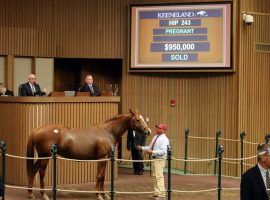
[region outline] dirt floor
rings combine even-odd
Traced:
[[[151,180],[149,176],[149,171],[147,171],[142,175],[134,175],[132,169],[128,168],[119,168],[119,173],[118,180],[115,181],[115,190],[124,192],[128,191],[139,191],[137,192],[146,191],[152,191],[152,184]],[[199,176],[187,176],[176,174],[172,174],[172,190],[186,190],[190,191],[195,190],[201,190],[208,189],[217,188],[217,177]],[[192,193],[172,193],[172,200],[217,200],[217,193],[215,190],[214,192]],[[62,200],[77,200],[96,199],[96,196],[93,194],[83,194],[62,192],[58,192],[57,199]],[[28,199],[26,191],[22,190],[6,188],[6,200],[21,200]],[[148,199],[149,194],[135,194],[137,195],[116,194],[115,197],[116,200],[143,200]],[[64,189],[81,190],[94,190],[94,182],[89,184],[81,184],[60,186],[58,187]],[[223,190],[221,194],[221,200],[239,200],[239,190],[233,191]],[[232,178],[222,178],[222,187],[227,188],[239,188],[240,180]],[[36,199],[41,199],[41,195],[40,195],[38,191],[34,192]],[[110,184],[111,183],[107,182],[105,184],[107,190],[109,190]],[[52,192],[47,192],[48,196],[52,199]],[[165,180],[167,185],[167,175],[165,172]]]

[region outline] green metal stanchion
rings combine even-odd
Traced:
[[[171,160],[172,160],[171,156],[172,152],[172,148],[171,145],[168,145],[167,148],[167,153],[168,169],[168,187],[167,191],[168,195],[168,200],[171,200],[171,194],[172,190],[171,185]]]
[[[221,131],[219,130],[217,130],[216,135],[216,145],[215,154],[215,158],[219,157],[218,156],[218,153],[219,139],[221,135]],[[215,159],[214,164],[214,175],[216,175],[216,166],[217,162]]]
[[[241,155],[241,159],[240,166],[241,166],[240,170],[241,176],[243,173],[243,168],[244,160],[243,162],[244,152],[244,142],[243,142],[246,135],[246,133],[242,131],[240,134],[241,143],[239,144],[241,144],[240,149],[241,147],[240,151],[241,149],[241,153],[240,157]]]
[[[149,164],[150,171],[149,175],[151,178],[152,174],[152,162],[150,161]],[[148,159],[151,160],[152,159],[150,154],[148,157]]]
[[[53,200],[56,200],[57,192],[57,160],[56,156],[57,152],[57,147],[54,143],[51,147],[51,153],[53,160],[53,190],[52,188],[53,192]]]
[[[114,187],[114,168],[115,154],[115,150],[113,146],[112,145],[110,151],[110,155],[111,171],[111,188],[110,195],[111,193],[110,197],[111,195],[111,200],[114,200],[114,192],[115,194]]]
[[[222,167],[222,154],[224,151],[224,147],[221,145],[219,145],[218,148],[218,157],[219,163],[218,178],[218,200],[221,200],[221,192],[222,188],[221,183]]]
[[[6,156],[6,142],[4,141],[0,141],[0,145],[2,156],[2,184],[1,182],[2,186],[2,200],[5,200],[5,166],[6,162],[5,164]]]
[[[268,144],[270,139],[270,133],[266,135],[265,138],[265,143]]]
[[[189,130],[187,127],[185,130],[185,155],[184,170],[184,174],[188,173],[187,172],[187,166],[188,152],[187,153],[188,149],[188,144]]]

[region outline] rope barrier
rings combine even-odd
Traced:
[[[21,159],[30,159],[28,160],[34,159],[32,160],[38,159],[42,160],[46,159],[50,159],[53,157],[29,157],[19,156],[8,154],[4,154],[8,157],[9,157]]]
[[[188,174],[182,174],[185,176],[216,176],[218,175],[210,174],[196,174],[190,173]]]
[[[193,139],[205,139],[214,140],[217,138],[210,137],[206,137],[192,136],[188,136],[188,138]]]
[[[194,162],[200,162],[211,161],[218,160],[218,158],[204,159],[193,159],[189,160],[189,159],[176,158],[172,158],[172,160],[181,161],[187,162],[185,161]]]
[[[257,155],[253,156],[244,158],[223,158],[223,160],[234,161],[248,160],[250,159],[257,158]]]
[[[222,190],[230,190],[228,191],[236,190],[240,190],[240,188],[222,188]]]
[[[227,178],[239,179],[239,177],[232,176],[226,175],[221,175],[222,177]]]
[[[110,161],[110,159],[105,159],[91,160],[87,160],[73,159],[66,158],[58,156],[57,157],[58,159],[63,160],[71,161],[80,162],[99,162],[106,161]]]
[[[197,193],[206,192],[217,191],[218,189],[219,188],[215,188],[211,189],[202,190],[188,191],[176,190],[172,190],[172,192],[181,193]]]
[[[236,142],[240,142],[240,140],[231,139],[223,138],[219,138],[219,140],[229,141]]]
[[[119,191],[115,191],[116,194],[154,194],[155,192],[156,191],[142,192],[125,192]],[[165,190],[164,192],[166,192]]]
[[[196,160],[205,159],[209,159],[207,158],[200,158],[190,157],[187,159],[192,160]],[[183,159],[185,158],[180,158]]]
[[[39,188],[32,188],[20,186],[7,185],[3,184],[8,188],[28,190],[47,191],[54,191],[56,196],[56,191],[62,192],[79,193],[87,193],[91,194],[96,193],[111,193],[111,195],[116,194],[152,194],[156,192],[152,191],[144,191],[140,192],[130,191],[114,191],[113,186],[110,191],[96,191],[74,190],[62,189],[56,188],[56,183],[53,188],[49,189],[47,188],[43,189]],[[2,155],[13,158],[24,159],[31,159],[35,160],[40,159],[50,159],[54,158],[56,164],[56,158],[62,160],[72,161],[79,162],[98,162],[111,161],[113,167],[114,161],[131,162],[153,162],[156,160],[168,160],[166,159],[159,159],[137,160],[123,159],[119,159],[112,157],[113,159],[109,158],[105,159],[87,160],[66,158],[59,156],[56,157],[56,154],[54,154],[54,157],[30,157],[18,156],[10,154],[5,154],[5,151]],[[217,161],[221,162],[221,160],[225,163],[234,164],[242,164],[248,166],[253,166],[253,165],[241,162],[241,163],[236,161],[240,161],[249,160],[257,157],[257,155],[244,158],[228,158],[224,157],[224,158],[219,157],[211,158],[190,158],[186,159],[182,158],[175,158],[168,157],[169,163],[173,160],[175,161],[192,162],[208,162]],[[179,193],[197,193],[210,192],[217,191],[219,196],[221,191],[221,190],[234,191],[241,189],[239,188],[221,188],[220,183],[217,188],[198,190],[171,190],[171,186],[168,186],[168,193],[172,192]],[[247,142],[249,141],[230,139],[222,138],[206,137],[192,136],[188,136],[188,138],[193,139],[216,140],[216,139],[225,141],[238,142],[242,141],[247,144],[257,145],[259,143]],[[186,174],[184,175],[191,176],[217,176],[217,174],[190,174],[192,173]],[[221,180],[221,177],[236,178],[238,177],[233,177],[222,175],[222,173],[218,173],[219,181]],[[175,139],[172,141],[179,141],[182,139]],[[114,180],[113,175],[111,180]],[[115,185],[112,182],[111,185]],[[240,155],[243,156],[243,154]]]
[[[243,144],[244,143],[255,145],[258,145],[260,143],[256,143],[243,140]]]
[[[74,190],[60,189],[58,187],[57,191],[64,192],[79,193],[87,193],[92,194],[95,193],[93,194],[98,193],[110,193],[110,191],[88,191],[78,190]]]
[[[236,162],[226,161],[227,160],[223,161],[224,163],[235,164],[240,164],[240,162]]]
[[[243,165],[250,166],[254,166],[254,164],[243,163]]]
[[[32,188],[20,186],[16,186],[10,185],[5,184],[5,187],[15,189],[29,190],[44,191],[52,191],[52,189],[47,189],[43,188],[45,189],[37,188],[34,187]]]
[[[146,159],[142,160],[137,160],[123,159],[114,159],[117,161],[130,162],[154,162],[156,160],[167,160],[165,159],[158,159],[144,160]]]

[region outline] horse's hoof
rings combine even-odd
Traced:
[[[111,199],[109,195],[108,194],[104,194],[104,199],[106,200],[110,200]]]
[[[35,199],[35,197],[33,193],[29,194],[28,193],[28,198],[31,199]]]
[[[101,194],[98,194],[97,199],[98,200],[104,200],[104,199]]]
[[[45,194],[44,193],[42,199],[45,200],[49,200],[49,197]]]

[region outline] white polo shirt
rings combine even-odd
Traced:
[[[157,158],[167,159],[167,147],[170,143],[169,144],[169,139],[167,137],[165,133],[164,133],[160,135],[155,135],[152,140],[149,146],[146,146],[142,147],[143,152],[144,151],[151,150],[153,145],[154,143],[153,152],[152,155],[153,156]],[[155,143],[155,145],[154,142],[157,137],[157,139]]]

